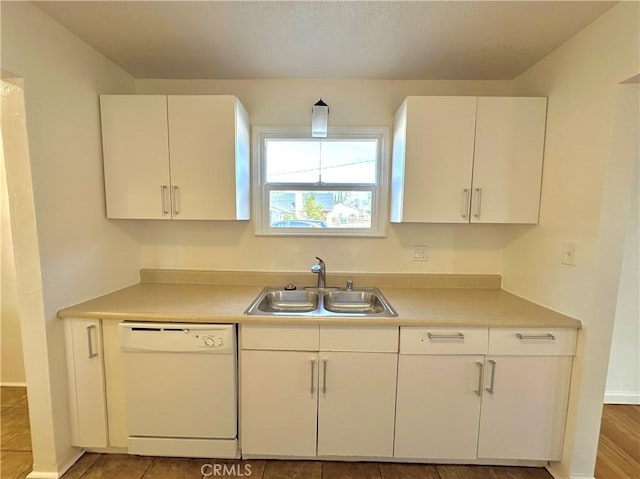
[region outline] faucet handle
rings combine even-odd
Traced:
[[[353,280],[348,280],[347,279],[346,286],[345,290],[348,291],[352,291],[353,289]]]

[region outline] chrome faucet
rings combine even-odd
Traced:
[[[311,272],[318,275],[318,281],[317,285],[318,289],[326,289],[326,266],[324,261],[318,257],[314,257],[318,260],[318,264],[313,265],[311,268]]]

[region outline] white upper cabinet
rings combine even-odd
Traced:
[[[519,97],[509,98],[487,97],[478,99],[477,106],[476,133],[473,176],[473,200],[471,221],[475,223],[538,223],[541,184],[546,112],[546,98],[529,98]]]
[[[391,222],[467,223],[472,175],[476,105],[476,97],[408,97],[403,103],[396,115],[393,142],[391,213]]]
[[[538,218],[546,113],[546,98],[494,97],[407,97],[395,116],[391,197],[391,222],[455,223],[536,223]]]
[[[148,95],[101,95],[101,107],[107,212],[109,218],[212,220],[249,220],[249,115],[235,96],[186,95],[182,96]]]
[[[164,217],[170,217],[168,201],[168,189],[170,185],[167,114],[167,97],[163,95],[111,95],[100,96],[103,145],[103,150],[107,216],[111,218],[131,218],[160,219]]]

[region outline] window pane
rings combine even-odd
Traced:
[[[326,183],[357,183],[376,184],[376,178],[377,140],[363,140],[361,141],[328,141],[322,143],[321,157],[322,175],[322,181]]]
[[[314,184],[319,181],[320,161],[320,142],[316,141],[276,140],[266,140],[266,177],[267,183],[310,183]]]
[[[321,183],[376,184],[376,167],[378,144],[377,140],[343,140],[339,141],[299,140],[267,140],[265,145],[266,177],[267,183],[307,183],[316,184]]]
[[[371,213],[372,191],[269,191],[269,227],[288,228],[371,228]]]

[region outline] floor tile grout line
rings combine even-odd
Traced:
[[[82,479],[92,467],[93,467],[103,454],[99,454],[97,459],[88,467],[86,468],[84,472],[81,473],[78,479]],[[64,479],[64,474],[63,477]],[[84,454],[83,455],[84,457]],[[77,461],[76,462],[77,464]]]
[[[138,479],[143,479],[146,474],[151,468],[154,463],[157,462],[158,458],[157,457],[153,457],[146,469],[143,472],[139,477]]]

